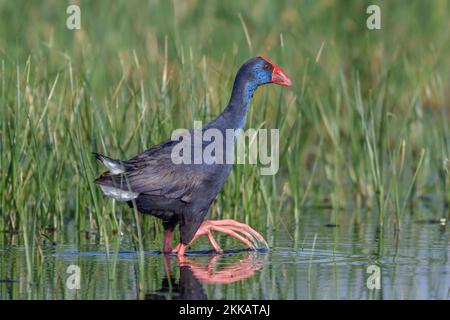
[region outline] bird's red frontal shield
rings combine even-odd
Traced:
[[[271,82],[274,83],[284,86],[291,86],[292,82],[291,81],[283,70],[267,58],[261,55],[258,55],[267,62],[272,65],[273,69]]]

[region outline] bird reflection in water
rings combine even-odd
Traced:
[[[152,293],[146,294],[144,299],[153,300],[204,300],[208,298],[202,284],[228,284],[249,278],[262,268],[263,264],[263,260],[257,257],[256,252],[244,251],[244,257],[240,254],[236,256],[236,260],[229,262],[230,256],[226,258],[226,263],[223,255],[214,255],[206,262],[202,260],[198,260],[194,257],[184,256],[176,258],[180,269],[179,282],[171,272],[171,257],[166,255],[164,258],[166,270],[166,277],[163,278],[161,288]]]

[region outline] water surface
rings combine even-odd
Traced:
[[[206,241],[197,246],[181,261],[174,256],[165,256],[159,253],[159,246],[156,242],[140,255],[124,234],[118,252],[95,241],[82,245],[76,243],[48,244],[43,247],[42,260],[29,262],[34,273],[32,283],[28,285],[27,259],[24,247],[4,242],[0,250],[0,299],[7,299],[450,299],[450,257],[448,227],[435,221],[418,217],[405,217],[399,233],[394,227],[386,228],[381,233],[376,219],[367,214],[332,214],[324,209],[302,212],[300,223],[296,225],[287,216],[269,230],[262,230],[271,245],[270,251],[251,252],[241,248],[240,244],[224,237],[217,237],[223,247],[228,249],[224,255],[211,254]],[[67,279],[71,274],[66,272],[71,264],[80,268],[80,289],[71,289]],[[380,289],[368,289],[377,283],[372,276],[375,269],[380,271]]]

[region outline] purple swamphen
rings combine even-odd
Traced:
[[[254,250],[256,242],[266,243],[263,237],[257,232],[247,225],[230,219],[222,220],[204,220],[207,213],[213,201],[223,186],[232,168],[232,163],[224,163],[214,162],[209,164],[187,163],[175,164],[172,155],[173,148],[181,141],[167,140],[128,160],[117,160],[95,153],[96,157],[110,170],[105,172],[95,181],[101,188],[105,195],[121,201],[126,201],[130,207],[134,207],[143,214],[149,214],[162,219],[165,232],[163,247],[164,253],[175,253],[179,256],[183,256],[188,246],[200,236],[207,235],[212,245],[217,252],[223,251],[212,235],[212,231],[221,232],[238,239]],[[236,130],[243,128],[251,100],[255,91],[259,86],[270,83],[274,83],[285,86],[290,86],[291,82],[285,73],[276,65],[264,57],[260,56],[251,59],[241,66],[235,79],[229,104],[221,114],[201,128],[203,132],[208,129],[214,129],[224,133],[228,129]],[[175,249],[171,248],[172,234],[175,226],[179,224],[181,241]],[[207,145],[203,142],[200,146],[203,150]],[[236,142],[235,138],[232,143]]]

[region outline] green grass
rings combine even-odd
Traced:
[[[214,218],[230,217],[249,223],[269,236],[273,228],[282,228],[286,216],[295,216],[296,223],[300,223],[303,208],[333,208],[332,222],[357,208],[378,216],[380,226],[390,225],[401,230],[402,215],[419,214],[433,220],[449,215],[450,189],[450,130],[449,126],[450,6],[447,1],[374,1],[382,7],[382,31],[368,31],[365,26],[367,1],[270,1],[252,2],[230,1],[223,3],[208,1],[80,1],[83,29],[75,31],[65,29],[66,3],[62,1],[0,1],[0,231],[4,234],[0,243],[10,243],[14,233],[27,249],[27,264],[30,272],[37,259],[41,259],[41,248],[47,237],[56,242],[64,242],[63,227],[73,219],[81,243],[84,232],[94,233],[102,243],[117,249],[117,232],[129,232],[141,251],[144,243],[161,240],[161,225],[152,217],[138,217],[126,206],[103,197],[93,181],[103,169],[90,154],[94,150],[123,160],[169,137],[173,129],[192,126],[194,120],[206,121],[217,115],[227,103],[235,73],[242,62],[259,53],[268,56],[285,70],[295,84],[289,89],[271,86],[259,89],[255,95],[246,126],[280,129],[280,172],[275,176],[260,176],[256,166],[236,166],[209,215]]]

